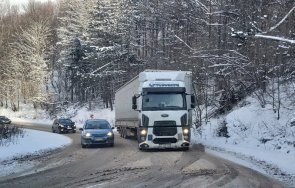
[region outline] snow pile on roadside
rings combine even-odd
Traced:
[[[1,145],[0,146],[0,161],[9,160],[14,158],[18,158],[22,157],[26,155],[37,155],[42,152],[63,147],[72,143],[72,140],[68,137],[62,135],[49,133],[48,132],[32,130],[28,129],[24,129],[24,135],[20,137],[19,137],[13,142],[8,142]]]
[[[229,155],[235,157],[234,161],[239,163],[245,165],[245,162],[252,164],[252,166],[246,165],[251,168],[261,169],[257,171],[263,172],[279,179],[291,185],[295,185],[295,169],[292,164],[295,162],[295,127],[291,123],[295,114],[295,110],[288,108],[282,108],[280,112],[281,119],[277,120],[277,115],[273,110],[272,105],[267,105],[263,109],[255,98],[249,97],[239,105],[241,105],[227,115],[218,119],[211,119],[209,123],[196,130],[192,140],[196,143],[201,143],[211,150],[211,152],[227,159]],[[223,132],[224,136],[218,136],[218,132],[222,127],[226,127],[228,133]],[[287,100],[284,105],[288,105]]]
[[[24,163],[20,162],[24,158],[29,156],[33,156],[40,155],[51,150],[52,150],[64,147],[72,143],[72,140],[68,137],[62,135],[54,134],[46,132],[27,129],[24,129],[24,133],[21,137],[13,138],[12,137],[13,141],[2,142],[0,146],[0,170],[1,168],[0,176],[5,176],[14,173],[20,172],[33,167],[35,165],[34,162],[27,161]]]

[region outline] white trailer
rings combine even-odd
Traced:
[[[136,136],[137,137],[139,149],[164,148],[181,148],[185,150],[189,148],[190,142],[190,129],[192,125],[192,109],[194,108],[195,98],[192,91],[192,76],[191,72],[187,71],[150,70],[146,70],[120,88],[115,95],[115,116],[116,120],[115,124],[122,137]]]

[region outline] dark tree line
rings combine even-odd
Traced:
[[[238,1],[228,0],[90,0],[85,1],[77,0],[60,0],[51,25],[53,28],[50,36],[52,45],[48,59],[48,93],[53,104],[88,103],[90,107],[99,101],[106,107],[112,107],[115,91],[134,76],[145,69],[156,69],[189,70],[193,72],[194,84],[198,102],[197,114],[199,122],[205,121],[217,112],[223,113],[231,109],[233,105],[253,91],[263,107],[267,104],[266,96],[272,96],[274,112],[279,113],[281,97],[280,92],[281,84],[294,81],[295,13],[295,1],[285,0]]]

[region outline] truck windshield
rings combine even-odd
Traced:
[[[144,95],[143,94],[142,110],[145,111],[168,110],[184,110],[186,109],[186,105],[185,94],[181,93],[148,93]]]

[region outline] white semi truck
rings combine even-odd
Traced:
[[[185,150],[189,149],[190,143],[192,120],[192,110],[195,106],[195,98],[192,91],[192,73],[188,71],[149,70],[147,70],[142,72],[137,76],[117,90],[115,97],[115,125],[120,133],[121,137],[126,138],[132,136],[136,136],[138,141],[138,147],[142,150],[157,148],[179,148]]]

